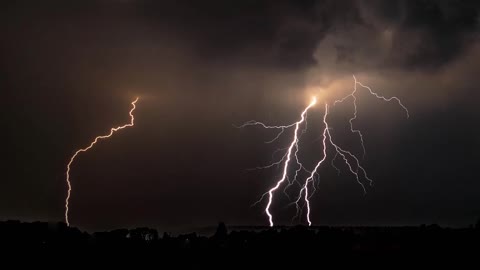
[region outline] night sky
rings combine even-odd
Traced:
[[[400,225],[430,223],[451,226],[467,226],[480,217],[479,138],[480,10],[480,1],[334,1],[149,1],[145,0],[23,1],[2,1],[0,9],[0,69],[2,158],[0,180],[0,219],[63,221],[66,194],[65,171],[69,159],[77,149],[87,146],[93,138],[129,121],[130,102],[139,95],[134,127],[122,131],[78,157],[72,168],[71,224],[86,230],[103,230],[121,227],[148,226],[165,230],[187,230],[215,224],[219,221],[237,225],[269,225],[264,210],[266,202],[251,206],[280,177],[281,169],[250,171],[245,169],[268,164],[277,148],[286,147],[291,138],[291,131],[274,144],[264,144],[277,133],[256,127],[238,129],[233,126],[253,119],[272,124],[295,123],[313,94],[323,104],[348,93],[354,86],[353,73],[363,83],[385,96],[398,96],[410,111],[410,118],[395,104],[381,102],[363,92],[359,96],[359,115],[354,125],[364,133],[367,154],[362,162],[374,182],[365,195],[353,176],[339,162],[340,175],[329,165],[323,167],[317,192],[312,199],[312,220],[315,225]],[[308,130],[301,142],[301,158],[310,170],[321,157],[322,106],[315,106],[308,114]],[[358,138],[349,131],[348,121],[352,113],[351,103],[347,102],[332,109],[330,120],[337,142],[361,155]],[[277,224],[289,224],[296,210],[280,192],[272,208]]]

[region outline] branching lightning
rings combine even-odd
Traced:
[[[268,217],[270,226],[274,226],[273,217],[270,211],[275,191],[286,181],[288,182],[283,192],[288,196],[286,189],[298,181],[299,172],[303,170],[309,174],[304,183],[300,185],[300,189],[298,195],[292,204],[295,204],[297,211],[295,218],[301,215],[302,211],[305,206],[307,210],[306,217],[309,227],[312,223],[310,217],[310,199],[316,190],[315,181],[321,166],[327,159],[328,154],[327,147],[331,146],[335,153],[331,161],[332,166],[340,175],[340,169],[333,164],[340,156],[349,171],[355,178],[357,182],[361,187],[364,193],[366,193],[365,180],[371,186],[374,182],[368,175],[365,169],[361,164],[360,159],[357,155],[341,147],[335,143],[332,137],[331,128],[328,123],[329,109],[328,103],[325,103],[325,112],[323,116],[323,130],[322,135],[323,155],[312,171],[308,171],[299,160],[299,148],[298,144],[301,134],[299,134],[300,124],[305,124],[302,134],[306,132],[306,115],[308,110],[317,103],[315,96],[311,102],[302,112],[300,120],[290,125],[278,126],[270,126],[258,121],[250,121],[243,124],[240,128],[248,126],[258,125],[266,129],[277,129],[281,131],[271,140],[266,143],[270,143],[278,139],[289,128],[295,127],[292,140],[287,151],[280,160],[263,167],[257,167],[257,169],[269,168],[283,163],[283,172],[282,176],[271,189],[264,193],[256,204],[262,201],[267,194],[268,196],[268,202],[266,206],[265,211]],[[354,81],[354,88],[352,92],[344,97],[333,102],[334,106],[345,101],[351,97],[354,109],[353,116],[349,119],[350,129],[351,132],[358,135],[364,157],[366,153],[363,135],[359,129],[354,128],[354,122],[357,118],[357,86],[367,89],[369,93],[378,99],[386,102],[395,101],[406,113],[408,119],[410,113],[398,97],[393,97],[387,98],[376,93],[369,87],[362,84],[353,75]],[[296,168],[293,179],[289,181],[288,174],[290,167],[292,158],[294,158]],[[302,197],[304,202],[302,206],[300,204]]]
[[[407,108],[403,105],[399,98],[396,97],[386,98],[372,91],[371,87],[366,86],[361,83],[357,81],[355,75],[352,75],[355,83],[354,86],[354,90],[350,94],[346,96],[341,99],[334,101],[334,105],[344,102],[347,98],[352,98],[354,111],[353,116],[349,119],[350,129],[352,133],[358,134],[363,152],[363,157],[365,156],[366,152],[363,135],[360,130],[353,128],[353,121],[357,119],[357,102],[356,104],[357,98],[356,94],[357,92],[357,84],[364,88],[369,90],[369,93],[377,98],[387,102],[394,100],[398,103],[401,108],[404,109],[407,115],[407,118],[409,118],[409,112]]]
[[[67,226],[70,226],[68,214],[69,214],[69,200],[71,196],[72,187],[70,179],[70,174],[71,166],[75,159],[80,153],[85,152],[89,150],[100,140],[108,138],[112,136],[116,132],[125,128],[134,126],[134,117],[133,113],[136,108],[136,104],[139,98],[137,97],[132,103],[131,101],[132,108],[129,113],[130,117],[130,123],[117,127],[110,129],[110,133],[106,135],[98,136],[90,143],[90,145],[84,148],[77,150],[74,154],[70,159],[69,163],[67,165],[66,176],[66,180],[68,188],[67,195],[65,202],[65,219]]]
[[[323,158],[319,161],[310,175],[306,180],[304,185],[303,186],[300,190],[298,198],[296,202],[295,203],[297,207],[297,214],[298,216],[299,207],[298,203],[301,197],[303,191],[305,193],[304,198],[305,202],[307,206],[307,220],[309,225],[311,225],[310,216],[310,209],[309,194],[308,187],[309,183],[313,181],[314,177],[322,163],[326,160],[327,155],[326,144],[326,139],[327,135],[330,137],[329,129],[328,124],[326,120],[328,113],[328,106],[329,105],[325,104],[325,113],[323,119],[323,121],[325,125],[323,132]],[[315,188],[314,184],[312,186]]]
[[[284,162],[283,169],[283,173],[281,178],[277,181],[276,185],[269,190],[269,191],[262,195],[262,198],[258,202],[262,200],[264,196],[268,195],[268,203],[265,210],[269,218],[270,227],[274,225],[273,221],[273,217],[270,211],[270,207],[272,203],[273,199],[274,192],[279,188],[281,184],[285,181],[289,182],[289,185],[296,180],[299,171],[302,170],[303,166],[300,162],[297,155],[299,150],[298,144],[299,140],[299,136],[300,125],[306,121],[306,116],[307,112],[310,108],[316,104],[316,98],[313,98],[309,105],[307,106],[301,114],[300,120],[294,123],[289,125],[277,126],[269,126],[257,121],[250,121],[238,127],[240,128],[247,127],[245,126],[259,125],[267,129],[280,129],[280,131],[274,139],[274,140],[278,139],[283,132],[288,128],[295,127],[294,134],[292,141],[291,141],[286,153],[280,161],[271,164],[261,168],[267,168]],[[296,170],[295,177],[291,182],[287,180],[290,162],[292,158],[292,151],[296,164],[300,167]]]

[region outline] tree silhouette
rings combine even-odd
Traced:
[[[226,226],[224,222],[221,222],[219,223],[214,236],[216,238],[221,238],[219,239],[226,238],[227,234],[228,234]]]

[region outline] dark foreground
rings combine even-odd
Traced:
[[[246,259],[250,256],[269,264],[282,264],[287,261],[301,264],[307,261],[337,257],[345,259],[354,257],[378,260],[393,257],[403,260],[415,257],[441,259],[464,255],[476,257],[480,257],[480,226],[461,229],[442,228],[436,225],[412,227],[309,227],[298,226],[258,230],[235,230],[229,231],[225,225],[221,223],[212,236],[200,236],[195,233],[172,236],[166,233],[160,236],[156,230],[147,228],[121,229],[90,234],[61,223],[46,223],[42,222],[24,223],[17,221],[0,222],[0,245],[2,250],[18,251],[59,252],[74,254],[79,251],[100,254],[114,253],[121,257],[141,254],[150,261],[156,258],[167,258],[171,255],[187,256],[185,260],[194,263],[202,258],[204,263],[208,258],[217,261],[237,256],[238,264],[247,264]],[[301,260],[303,254],[308,257]]]

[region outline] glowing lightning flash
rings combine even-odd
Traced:
[[[298,153],[298,132],[300,124],[305,121],[305,116],[309,108],[316,104],[316,98],[314,97],[311,103],[304,110],[301,115],[301,119],[295,123],[294,137],[288,149],[287,154],[287,158],[285,162],[284,167],[282,178],[278,181],[276,185],[268,191],[269,196],[268,203],[265,210],[269,218],[270,227],[274,225],[272,216],[270,212],[270,207],[272,203],[273,199],[273,192],[278,189],[285,180],[287,176],[289,162],[291,158],[291,153],[293,148],[296,147],[296,151],[295,156],[298,163],[297,151]]]
[[[328,113],[328,106],[329,105],[325,104],[325,112],[324,116],[323,121],[325,125],[323,133],[323,158],[319,161],[310,175],[306,180],[304,185],[300,191],[300,193],[296,202],[295,203],[297,207],[297,216],[298,214],[299,208],[298,203],[301,197],[303,190],[305,193],[304,200],[305,200],[307,207],[307,220],[309,224],[309,226],[311,225],[310,216],[310,206],[308,188],[308,184],[314,180],[314,177],[322,163],[326,160],[327,155],[326,146],[326,139],[327,133],[330,137],[328,124],[326,120]],[[314,184],[313,187],[315,188]]]
[[[99,140],[105,139],[110,137],[116,132],[120,130],[125,128],[134,126],[134,117],[133,113],[136,108],[136,104],[139,98],[138,97],[131,103],[132,107],[129,113],[130,117],[130,123],[117,127],[110,129],[110,133],[106,135],[98,136],[92,141],[88,147],[77,150],[71,158],[67,165],[66,176],[66,180],[68,188],[67,195],[65,202],[65,219],[67,226],[70,226],[68,215],[69,211],[69,201],[71,194],[72,187],[70,180],[70,174],[71,166],[75,159],[81,152],[85,152],[92,148]]]
[[[341,99],[333,101],[335,106],[337,103],[341,103],[343,102],[350,97],[353,99],[353,105],[354,111],[353,116],[349,119],[350,129],[352,133],[356,133],[359,136],[363,152],[363,157],[365,156],[366,152],[364,144],[364,140],[363,135],[360,130],[354,128],[353,125],[353,121],[357,119],[357,98],[355,94],[357,93],[357,85],[359,85],[364,88],[369,90],[369,93],[377,98],[387,102],[389,102],[393,100],[397,101],[399,105],[400,106],[404,109],[407,115],[407,118],[409,118],[409,114],[408,110],[402,103],[399,98],[396,97],[386,98],[372,91],[371,87],[366,86],[361,83],[357,81],[355,75],[352,75],[355,83],[354,85],[354,89],[350,94],[346,96]]]
[[[270,226],[273,226],[273,217],[270,211],[270,207],[273,201],[273,197],[274,193],[280,186],[287,179],[288,175],[288,171],[289,165],[291,160],[292,152],[296,162],[299,167],[296,171],[293,181],[289,181],[289,185],[296,181],[296,178],[300,170],[304,169],[303,165],[300,162],[297,155],[299,147],[298,146],[300,125],[303,123],[306,123],[306,115],[309,109],[316,104],[316,98],[314,97],[308,106],[304,110],[301,114],[301,118],[296,122],[292,124],[288,125],[280,126],[269,126],[257,121],[250,121],[237,128],[242,128],[246,126],[259,125],[267,129],[280,129],[280,131],[274,139],[267,142],[270,143],[274,141],[279,138],[282,133],[288,128],[295,127],[294,136],[289,146],[285,155],[278,161],[264,167],[257,167],[260,168],[268,168],[279,164],[284,161],[283,172],[282,178],[276,182],[278,183],[267,192],[263,194],[259,201],[257,203],[261,201],[265,195],[269,195],[268,203],[265,209],[265,211],[269,218]],[[301,132],[305,132],[305,128],[304,130]],[[293,152],[294,147],[295,151]]]
[[[360,179],[365,179],[372,186],[373,180],[369,178],[366,171],[360,163],[360,159],[352,152],[342,148],[334,142],[327,119],[329,112],[329,106],[325,102],[325,113],[323,117],[323,122],[324,126],[323,133],[323,156],[310,173],[300,162],[298,157],[299,147],[298,148],[299,136],[298,132],[301,124],[305,122],[306,126],[306,116],[308,109],[317,103],[315,97],[301,114],[301,119],[293,124],[282,126],[269,126],[257,121],[250,121],[239,127],[243,127],[253,125],[259,125],[267,129],[279,129],[280,131],[273,140],[266,142],[270,143],[278,139],[284,132],[288,128],[295,127],[294,136],[285,155],[278,161],[266,166],[256,168],[269,168],[275,165],[280,165],[283,161],[283,174],[280,180],[278,180],[275,186],[261,196],[260,200],[255,203],[259,203],[268,194],[268,202],[266,206],[265,211],[269,219],[270,226],[274,226],[272,214],[270,212],[270,207],[272,203],[274,193],[282,184],[287,179],[288,185],[284,188],[286,189],[297,181],[297,177],[300,170],[304,170],[310,174],[301,187],[297,199],[292,203],[296,205],[297,210],[297,214],[294,218],[298,216],[303,208],[299,204],[303,197],[307,211],[307,221],[310,227],[312,223],[310,219],[310,199],[316,190],[314,183],[316,174],[318,176],[318,171],[327,158],[327,146],[330,145],[334,148],[335,154],[330,164],[340,173],[340,169],[335,166],[334,161],[340,156],[363,190],[366,194],[366,189],[364,184]],[[369,87],[362,84],[353,76],[355,83],[353,92],[342,98],[334,101],[333,105],[344,102],[348,98],[352,97],[354,111],[353,116],[349,119],[350,129],[352,133],[358,134],[363,152],[363,157],[366,154],[363,135],[360,130],[353,128],[353,121],[357,119],[357,85],[367,89],[371,95],[386,102],[395,101],[406,113],[408,119],[409,115],[408,109],[403,105],[399,98],[395,97],[386,98],[376,93]],[[293,181],[288,181],[288,173],[292,152],[298,169],[296,169]],[[313,192],[309,191],[309,184],[312,184]],[[306,133],[306,127],[302,133]]]

